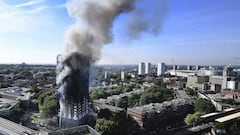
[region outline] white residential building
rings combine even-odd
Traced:
[[[124,71],[121,71],[121,80],[124,81],[125,80],[125,76],[126,76]]]
[[[138,64],[138,75],[144,75],[145,73],[145,64],[142,62]]]
[[[147,75],[151,74],[152,70],[151,67],[151,63],[145,63],[145,74]]]
[[[165,67],[165,63],[158,63],[157,70],[157,75],[159,76],[164,74],[166,69]]]
[[[109,77],[109,72],[107,71],[105,71],[104,75],[104,79],[108,79]]]

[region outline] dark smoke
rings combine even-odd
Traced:
[[[75,18],[76,22],[68,31],[66,37],[66,43],[65,54],[66,56],[70,55],[75,52],[86,56],[90,57],[91,64],[98,60],[100,56],[101,48],[106,44],[112,42],[112,34],[111,30],[115,17],[124,12],[128,12],[132,10],[134,4],[134,0],[72,0],[67,3],[67,8],[70,15]]]
[[[145,32],[150,33],[156,35],[160,33],[161,28],[165,15],[168,5],[169,0],[69,0],[66,5],[70,16],[71,16],[75,19],[76,23],[70,27],[70,28],[67,32],[65,45],[66,45],[64,53],[65,57],[67,57],[73,53],[78,53],[90,57],[91,64],[95,62],[100,58],[101,50],[104,45],[112,42],[113,38],[113,34],[111,30],[113,25],[114,19],[122,13],[126,13],[128,17],[125,27],[129,39],[134,39],[139,38],[142,33]]]
[[[163,18],[161,10],[165,11],[165,9],[158,9],[162,7],[157,0],[107,0],[69,0],[66,5],[70,16],[71,16],[75,19],[76,23],[70,27],[66,33],[65,48],[61,60],[57,67],[57,78],[56,82],[59,87],[58,94],[60,109],[59,113],[60,117],[59,122],[59,127],[66,126],[68,127],[73,126],[78,126],[83,118],[88,114],[89,92],[89,72],[91,65],[99,59],[102,47],[107,44],[112,42],[113,38],[113,34],[111,31],[115,18],[125,12],[129,17],[128,23],[126,25],[127,31],[130,39],[139,38],[142,32],[147,32],[158,35]],[[153,6],[147,10],[138,6],[138,2],[145,2]]]
[[[70,71],[68,75],[64,78],[63,77],[63,82],[67,83],[63,89],[63,94],[66,101],[67,102],[71,103],[71,102],[75,103],[82,102],[84,98],[84,96],[88,95],[89,83],[89,76],[90,62],[89,57],[88,57],[75,53],[63,61],[63,65],[69,67],[70,67]],[[79,63],[79,67],[75,69],[74,68],[75,63]]]
[[[121,14],[126,13],[129,17],[126,25],[128,36],[132,39],[140,37],[142,32],[148,32],[152,34],[158,34],[160,30],[164,16],[165,11],[167,6],[167,0],[69,0],[66,4],[69,15],[75,19],[76,23],[70,27],[66,34],[65,47],[62,61],[59,67],[57,79],[57,83],[61,85],[59,92],[63,97],[62,98],[70,101],[70,99],[77,100],[74,96],[81,96],[81,89],[88,89],[88,87],[84,84],[88,85],[89,77],[89,69],[91,65],[97,61],[100,57],[102,46],[112,42],[113,38],[113,34],[111,31],[115,18]],[[139,6],[139,3],[143,3],[144,7]]]

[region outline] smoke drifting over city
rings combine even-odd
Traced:
[[[125,24],[126,34],[130,39],[138,38],[142,32],[148,32],[154,34],[158,34],[163,20],[166,8],[168,4],[167,0],[162,1],[156,0],[115,0],[72,0],[67,2],[67,8],[69,15],[75,19],[76,23],[70,27],[66,34],[65,48],[64,52],[64,56],[67,57],[73,53],[78,53],[89,57],[92,64],[100,58],[101,50],[104,45],[112,42],[113,38],[113,34],[111,30],[113,26],[114,19],[124,12],[128,16]],[[138,6],[138,2],[143,2],[149,8],[147,9]]]
[[[66,5],[69,15],[75,19],[76,23],[71,26],[66,33],[65,46],[61,61],[59,61],[57,73],[57,79],[60,107],[60,115],[63,119],[60,120],[65,122],[64,118],[71,118],[76,117],[79,119],[87,112],[87,106],[84,111],[81,110],[81,106],[86,106],[88,105],[89,71],[91,64],[95,63],[101,57],[101,50],[103,46],[113,41],[113,37],[112,28],[115,20],[120,14],[124,13],[127,15],[125,29],[126,27],[126,34],[131,39],[139,38],[142,32],[148,32],[152,34],[158,34],[166,7],[166,2],[159,2],[155,0],[94,0],[71,0],[66,3]],[[137,2],[144,2],[147,8],[139,7]],[[81,115],[78,113],[81,112]]]
[[[158,35],[160,33],[162,25],[163,25],[164,19],[168,8],[169,2],[168,0],[143,0],[145,1],[140,0],[135,2],[139,2],[143,3],[144,7],[139,7],[136,5],[134,10],[130,12],[128,17],[127,24],[126,32],[127,36],[129,36],[130,39],[137,39],[141,37],[142,32],[146,32],[154,35]]]

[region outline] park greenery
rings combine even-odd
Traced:
[[[111,88],[107,90],[100,90],[102,89],[92,91],[90,95],[90,97],[93,101],[94,100],[102,98],[107,98],[108,96],[117,95],[124,93],[129,92],[133,90],[135,86],[119,86],[115,88]],[[152,89],[167,89],[164,87],[166,87],[163,81],[164,80],[158,79],[154,80],[152,82],[155,86],[152,87],[147,89],[147,90]],[[137,79],[137,80],[140,85],[143,81],[144,83],[143,79]],[[164,95],[164,92],[163,93]]]
[[[224,134],[233,135],[239,135],[237,134],[238,130],[237,124],[233,121],[230,122],[224,123],[217,123],[214,125],[214,129],[217,130],[221,130],[221,131],[226,133]]]
[[[54,91],[51,91],[43,90],[38,93],[39,109],[40,112],[42,117],[47,118],[49,118],[57,114],[57,106],[58,108],[56,96]]]
[[[112,113],[107,109],[103,109],[98,112],[98,119],[97,119],[95,127],[96,131],[97,131],[103,135],[120,135],[132,133],[138,134],[139,132],[139,127],[135,124],[128,124],[131,120],[128,118],[126,118],[126,114],[125,112],[118,114]],[[162,102],[164,101],[173,99],[174,95],[173,90],[169,89],[159,86],[155,86],[153,87],[148,88],[141,94],[135,94],[133,93],[129,95],[131,96],[126,96],[119,99],[112,100],[110,103],[111,105],[123,108],[133,107],[147,104],[151,103]],[[118,88],[107,90],[106,91],[102,90],[97,90],[92,92],[90,97],[93,99],[106,98],[109,96],[116,94],[120,94],[125,92],[132,91],[131,87],[118,87]],[[160,85],[161,85],[160,82],[155,82]]]
[[[0,83],[0,88],[6,88],[10,87],[10,84],[6,82],[4,83]]]
[[[194,125],[194,123],[195,123],[199,120],[200,116],[204,115],[208,113],[211,113],[215,111],[215,109],[214,105],[211,103],[212,102],[206,99],[201,98],[199,99],[194,103],[194,107],[195,113],[191,114],[188,114],[184,120],[184,122],[188,125]]]
[[[215,109],[214,105],[211,103],[212,102],[206,99],[201,98],[197,100],[194,104],[194,110],[200,112],[211,113],[215,111]]]
[[[124,87],[120,86],[121,87],[112,88],[108,90],[96,90],[91,93],[90,96],[91,99],[94,100],[102,98],[107,98],[109,96],[114,95],[118,95],[122,93],[129,92],[133,90],[133,88],[129,86]]]
[[[102,119],[98,119],[96,122],[95,129],[103,135],[107,135],[116,134],[116,132],[118,128],[118,123],[113,122],[115,121],[104,119],[106,118],[100,118]]]
[[[141,96],[139,101],[139,105],[143,105],[151,103],[159,103],[165,101],[172,100],[173,98],[173,91],[169,89],[163,87],[159,87],[155,86],[156,87],[151,87],[144,91],[144,92]]]
[[[151,103],[160,103],[164,101],[168,101],[172,99],[173,99],[173,91],[169,89],[163,87],[155,86],[147,89],[141,94],[136,94],[132,93],[131,95],[127,97],[128,96],[119,99],[113,100],[110,103],[111,105],[123,108],[133,107],[145,105]],[[104,93],[104,91],[96,91],[91,94],[91,97],[97,97],[96,95],[100,93]]]
[[[196,112],[193,114],[188,114],[184,120],[184,122],[188,125],[192,125],[199,120],[200,116],[205,115],[205,113],[203,112]]]
[[[118,114],[110,112],[108,109],[103,109],[102,111],[98,113],[98,119],[97,119],[95,127],[96,131],[97,131],[103,135],[119,135],[128,134],[129,130],[129,120],[124,116],[126,115],[125,112],[117,113]]]

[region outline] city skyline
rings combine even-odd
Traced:
[[[212,1],[203,0],[193,1],[184,0],[182,1],[173,0],[162,2],[167,5],[159,6],[167,9],[162,13],[163,19],[159,30],[159,34],[154,35],[144,32],[137,38],[131,41],[125,31],[126,13],[118,17],[114,22],[112,30],[114,38],[112,43],[103,47],[102,52],[102,56],[97,64],[136,64],[142,61],[154,63],[164,62],[167,64],[172,64],[172,59],[176,60],[174,64],[208,65],[226,65],[228,64],[239,65],[240,61],[240,56],[238,52],[240,49],[240,30],[239,26],[240,22],[240,10],[238,6],[240,2],[236,0],[228,1],[227,0],[221,1],[214,0]],[[65,32],[74,22],[73,18],[69,16],[65,7],[66,0],[53,1],[47,0],[25,0],[21,1],[17,0],[10,1],[0,0],[0,46],[1,50],[0,57],[0,63],[20,63],[24,62],[34,64],[40,63],[47,64],[55,64],[57,54],[63,53],[64,39]],[[151,3],[141,2],[136,5],[141,7],[146,11],[152,12]]]

